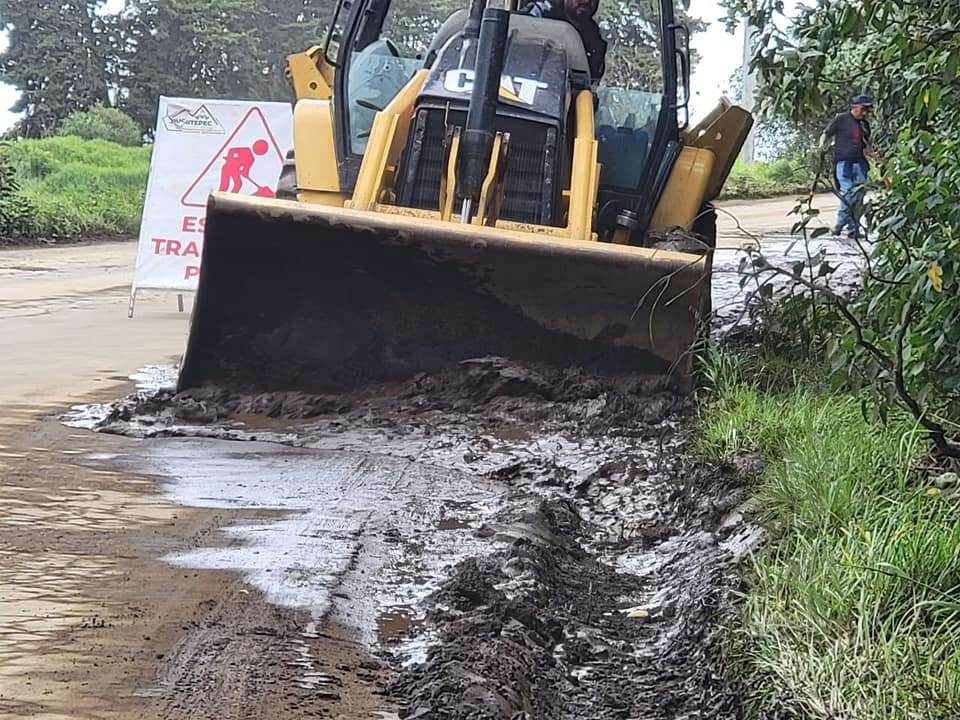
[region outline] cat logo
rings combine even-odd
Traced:
[[[514,77],[502,74],[499,95],[504,99],[532,106],[538,89],[547,89],[547,84],[532,78]],[[447,71],[444,77],[444,88],[450,92],[465,93],[472,92],[475,72],[471,69],[460,68]]]

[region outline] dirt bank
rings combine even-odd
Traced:
[[[71,246],[121,242],[135,242],[137,238],[131,234],[100,230],[65,236],[40,236],[34,235],[0,236],[0,249],[11,249],[44,246]]]

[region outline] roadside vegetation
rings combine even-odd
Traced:
[[[87,140],[76,137],[55,137],[38,140],[28,140],[0,145],[0,241],[17,242],[26,239],[59,242],[99,236],[135,236],[139,227],[149,166],[150,148],[124,146],[104,140]]]
[[[721,193],[720,199],[755,199],[788,196],[800,196],[809,192],[813,181],[815,171],[804,158],[785,156],[770,162],[758,161],[750,165],[745,165],[740,160],[734,165]]]
[[[702,451],[714,459],[731,459],[744,452],[760,454],[766,466],[754,487],[752,516],[767,531],[766,541],[750,567],[738,613],[729,623],[725,646],[728,663],[742,690],[749,717],[852,718],[859,720],[943,719],[960,717],[960,505],[955,475],[930,467],[924,430],[903,412],[881,424],[865,419],[859,397],[848,390],[833,390],[822,380],[830,373],[813,360],[755,351],[744,354],[714,350],[705,361],[705,376],[711,391],[702,406]]]
[[[826,231],[814,199],[801,200],[795,210],[796,243],[808,250],[800,261],[749,251],[740,265],[751,319],[758,324],[750,350],[708,351],[703,373],[707,392],[702,409],[702,452],[717,459],[758,453],[767,464],[755,482],[752,515],[768,532],[746,575],[739,612],[728,624],[725,648],[732,676],[742,689],[750,718],[782,717],[803,720],[937,720],[960,717],[960,500],[957,473],[960,456],[960,297],[956,287],[960,215],[960,165],[958,151],[960,72],[960,8],[950,0],[864,0],[855,4],[822,0],[786,18],[776,4],[725,0],[733,23],[746,14],[757,31],[754,61],[760,114],[771,126],[792,130],[809,148],[830,115],[848,109],[852,94],[863,92],[876,97],[874,139],[886,161],[876,170],[890,185],[873,187],[864,221],[870,239],[847,246],[860,255],[861,276],[851,289],[817,239]]]

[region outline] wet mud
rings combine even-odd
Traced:
[[[805,263],[823,253],[835,270],[830,279],[829,286],[842,296],[854,292],[859,285],[864,261],[862,252],[870,247],[844,238],[823,237],[810,240],[807,246],[799,236],[784,234],[780,236],[766,235],[758,246],[755,238],[743,237],[744,245],[758,249],[772,266],[790,269],[797,262]],[[747,256],[742,249],[722,248],[715,251],[712,279],[713,314],[712,323],[715,337],[722,340],[735,336],[748,336],[755,331],[745,307],[747,293],[756,291],[757,283],[752,279],[745,283],[741,264]],[[783,276],[773,277],[765,276],[764,281],[770,283],[777,294],[787,291],[792,282]]]
[[[718,627],[730,605],[739,561],[758,539],[758,531],[744,520],[744,468],[704,464],[693,450],[693,409],[689,397],[676,394],[665,378],[599,375],[482,357],[446,371],[342,395],[314,396],[292,393],[245,396],[213,388],[176,395],[171,388],[143,391],[115,403],[76,409],[66,423],[148,439],[138,462],[167,481],[170,494],[183,505],[280,510],[276,520],[233,526],[230,554],[211,546],[168,559],[181,566],[235,570],[276,604],[308,612],[317,623],[349,628],[384,663],[384,702],[403,718],[737,718],[737,698],[724,681],[715,646]]]
[[[442,589],[428,599],[428,623],[437,629],[438,639],[423,663],[409,668],[390,686],[405,718],[736,718],[737,699],[719,677],[712,648],[716,624],[726,604],[723,563],[714,555],[698,566],[676,570],[678,584],[654,600],[648,594],[652,585],[604,560],[603,544],[592,552],[575,540],[595,535],[598,529],[585,527],[574,501],[545,501],[538,510],[497,531],[512,540],[508,548],[489,557],[465,559]]]
[[[221,528],[238,523],[267,523],[277,518],[275,510],[225,510],[183,507],[158,494],[156,479],[109,467],[119,459],[137,454],[142,443],[126,438],[77,432],[50,420],[7,431],[0,449],[0,597],[5,618],[0,629],[0,718],[139,720],[143,719],[274,718],[330,717],[373,718],[388,705],[383,696],[390,671],[357,643],[352,630],[329,622],[320,628],[307,612],[268,604],[256,588],[235,572],[197,571],[161,560],[217,545],[227,552],[244,541],[222,536]]]

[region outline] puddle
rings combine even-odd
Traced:
[[[91,461],[106,461],[115,460],[121,456],[117,453],[92,452],[94,453],[87,453],[83,459]]]
[[[377,633],[379,641],[384,645],[397,643],[411,635],[422,623],[422,618],[416,619],[414,608],[409,606],[396,606],[381,612],[377,619]]]
[[[175,391],[178,374],[178,368],[167,365],[148,365],[141,368],[130,376],[115,376],[111,379],[119,381],[130,380],[135,383],[137,392],[146,396],[162,390]],[[80,429],[95,429],[106,421],[115,407],[115,403],[94,403],[83,405],[75,405],[61,417],[61,422],[70,427]]]
[[[175,389],[178,377],[178,368],[167,365],[147,365],[128,377],[135,382],[138,390],[146,391],[171,390]]]
[[[479,524],[495,512],[501,489],[489,480],[406,458],[337,451],[294,448],[261,442],[240,443],[208,439],[173,439],[147,443],[140,456],[122,461],[165,478],[168,495],[180,505],[272,512],[276,518],[236,523],[224,529],[224,542],[165,557],[166,561],[181,567],[238,571],[273,604],[308,610],[317,621],[327,618],[356,627],[365,643],[397,645],[413,622],[409,609],[438,587],[447,569],[469,554],[480,552],[491,541],[475,536],[468,523],[450,518],[450,504],[470,509]]]

